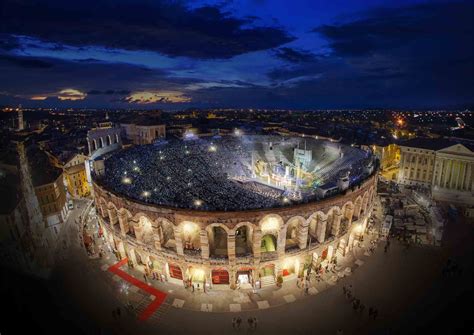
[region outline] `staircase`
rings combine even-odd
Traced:
[[[262,288],[271,286],[275,285],[275,279],[273,275],[269,275],[271,276],[265,276],[260,278],[261,286]]]

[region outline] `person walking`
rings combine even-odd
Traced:
[[[117,309],[117,314],[120,319],[121,316],[121,310],[119,306]]]
[[[248,318],[248,323],[249,329],[253,329],[253,318],[251,317]]]
[[[239,317],[241,316],[237,317],[236,323],[237,329],[241,329],[240,328],[242,321],[241,317]]]
[[[232,328],[235,329],[236,329],[236,324],[237,320],[236,317],[233,317],[232,320]]]
[[[254,317],[253,320],[253,326],[256,331],[257,327],[258,321],[256,317]]]
[[[376,309],[374,309],[373,314],[373,319],[375,320],[377,318],[378,314],[378,310]]]

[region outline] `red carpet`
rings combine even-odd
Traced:
[[[127,264],[127,258],[126,258],[113,265],[109,267],[108,271],[112,272],[131,284],[143,290],[151,295],[155,296],[155,298],[138,317],[139,320],[143,321],[149,318],[160,306],[164,301],[167,295],[165,293],[158,290],[139,280],[120,269],[123,265]]]

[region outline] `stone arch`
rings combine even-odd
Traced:
[[[243,256],[251,254],[253,250],[253,237],[254,227],[252,223],[248,222],[240,222],[232,230],[235,236],[235,244],[236,256]]]
[[[158,233],[161,246],[163,248],[176,251],[176,243],[174,230],[174,226],[172,222],[164,218],[158,218],[156,221],[158,225]]]
[[[355,206],[352,201],[348,201],[343,205],[341,209],[342,215],[340,231],[340,235],[346,232],[350,226],[352,222],[354,211]]]
[[[281,216],[277,214],[269,214],[265,216],[260,220],[258,225],[264,235],[265,233],[271,232],[277,236],[280,229],[284,224],[284,222]]]
[[[326,239],[330,236],[337,236],[340,226],[340,224],[342,216],[341,210],[338,206],[334,206],[328,211],[327,216],[327,223],[325,235],[326,233]]]
[[[106,138],[106,146],[110,146],[112,143],[112,139],[110,135],[107,135]]]
[[[296,216],[291,218],[286,222],[285,226],[286,230],[285,243],[285,250],[297,248],[303,248],[306,246],[307,232],[307,227],[306,220],[300,216]],[[304,230],[306,229],[306,235],[304,231]]]
[[[275,235],[271,233],[267,233],[262,236],[261,243],[261,251],[262,253],[271,252],[276,252],[278,248],[278,239]]]
[[[111,227],[114,227],[116,223],[117,225],[118,223],[118,210],[114,203],[113,202],[109,202],[107,205],[107,210],[109,222]]]
[[[100,215],[104,218],[108,217],[107,207],[107,203],[105,199],[101,197],[98,201],[98,207]]]
[[[127,208],[121,208],[118,212],[118,218],[122,234],[126,234],[130,232],[130,226],[129,222],[132,215],[130,212]]]
[[[95,139],[93,139],[93,150],[95,151],[99,149],[97,140]]]
[[[359,195],[356,199],[354,203],[354,211],[353,215],[354,215],[356,219],[360,219],[359,218],[361,214],[362,204],[362,197]]]
[[[184,252],[193,254],[198,253],[201,248],[200,235],[201,230],[198,224],[194,222],[190,221],[184,221],[179,224],[181,231],[181,236],[183,248]]]
[[[310,216],[307,221],[309,225],[309,230],[310,238],[316,240],[321,243],[324,241],[325,233],[327,218],[326,214],[321,211],[317,211]]]
[[[369,198],[369,193],[367,190],[363,195],[362,199],[361,210],[361,215],[366,215],[367,213],[368,204]]]
[[[152,221],[148,216],[144,215],[139,215],[138,220],[134,223],[134,227],[135,235],[137,240],[146,244],[150,244],[153,243],[153,230]]]
[[[101,137],[99,138],[100,142],[100,148],[104,148],[105,146],[105,142],[103,137]]]
[[[206,227],[207,237],[208,235],[209,251],[210,255],[214,257],[228,257],[229,253],[228,246],[229,233],[232,231],[228,227],[220,223],[212,223]]]

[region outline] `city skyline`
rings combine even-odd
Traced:
[[[284,2],[256,1],[231,2],[201,1],[190,4],[183,2],[136,2],[94,3],[86,1],[74,4],[51,1],[30,4],[6,1],[1,5],[3,16],[0,31],[0,68],[3,80],[0,86],[0,105],[34,107],[81,107],[165,109],[228,107],[316,109],[334,108],[468,108],[472,106],[473,77],[472,2],[422,1],[372,1],[341,5],[338,1],[331,4],[296,1],[289,8]]]

